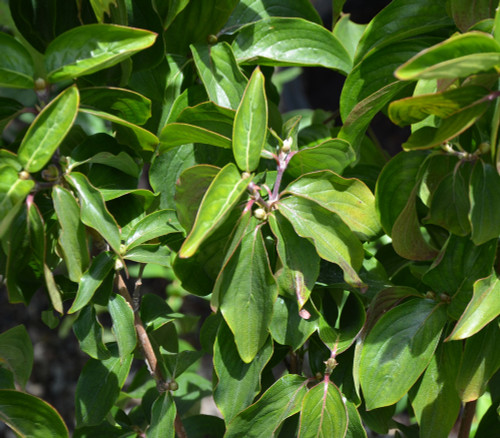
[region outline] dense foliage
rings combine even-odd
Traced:
[[[369,430],[385,435],[390,428],[403,437],[447,437],[457,421],[461,437],[468,437],[478,399],[482,398],[474,428],[475,437],[489,437],[499,426],[500,382],[500,282],[496,257],[500,230],[500,160],[499,127],[500,15],[494,0],[394,0],[367,25],[358,25],[341,13],[345,0],[333,0],[333,30],[324,24],[309,0],[10,0],[7,33],[0,33],[0,240],[0,272],[11,302],[28,304],[38,289],[49,295],[52,308],[39,316],[51,327],[68,318],[82,351],[90,356],[77,382],[74,437],[221,437],[366,437]],[[65,437],[70,433],[58,413],[47,403],[24,390],[31,373],[34,353],[26,329],[20,325],[0,334],[0,418],[20,436]],[[311,109],[280,114],[280,92],[289,66],[328,68],[346,75],[337,115]],[[169,276],[182,285],[183,294],[209,301],[212,311],[198,333],[189,316],[165,296],[140,293],[143,274]],[[396,125],[412,127],[401,153],[389,159],[373,136],[365,135],[374,116],[382,110]],[[200,399],[211,394],[223,418],[200,414]],[[213,381],[199,374],[202,356],[209,354],[213,361]],[[182,338],[187,332],[199,334],[199,350]],[[103,314],[110,314],[112,329],[101,326]],[[132,359],[142,360],[142,368],[131,373]],[[408,421],[403,425],[394,415],[404,412]]]

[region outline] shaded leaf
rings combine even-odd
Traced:
[[[131,307],[121,295],[113,295],[108,303],[108,308],[113,324],[112,329],[117,341],[120,357],[125,358],[133,352],[137,343],[137,338],[134,323],[134,312]]]
[[[0,32],[0,45],[2,48],[2,57],[0,57],[0,86],[12,88],[25,88],[29,89],[34,87],[34,64],[31,56],[24,46],[10,35]]]
[[[175,426],[174,424],[177,412],[176,406],[173,398],[170,392],[163,392],[154,402],[151,409],[151,422],[146,434],[146,438],[175,438]]]
[[[165,245],[161,244],[143,244],[134,247],[126,252],[123,256],[124,259],[146,264],[150,263],[153,264],[157,264],[161,266],[170,267],[170,252],[169,248]]]
[[[158,210],[151,214],[146,216],[135,224],[131,230],[126,240],[127,251],[143,243],[159,237],[174,233],[182,232],[175,210]]]
[[[463,32],[467,31],[473,25],[485,19],[494,17],[494,2],[487,0],[481,0],[473,2],[466,0],[454,0],[450,2],[452,16],[458,28]]]
[[[96,313],[93,305],[88,305],[83,308],[77,318],[73,325],[73,330],[77,339],[78,339],[81,350],[93,358],[100,360],[106,359],[110,357],[110,353],[102,341],[103,332],[103,328],[96,318]]]
[[[23,325],[18,325],[0,334],[0,363],[12,372],[16,381],[23,389],[28,381],[32,370],[34,357],[33,348],[30,338],[26,329]]]

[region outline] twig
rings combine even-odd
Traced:
[[[458,434],[458,438],[469,438],[470,431],[473,420],[476,410],[476,406],[477,400],[472,400],[474,401],[466,402],[460,425],[459,433]]]

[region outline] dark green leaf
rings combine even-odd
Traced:
[[[0,45],[2,48],[2,55],[0,59],[0,86],[12,88],[27,88],[29,89],[34,87],[34,64],[31,56],[24,46],[10,35],[0,32]]]
[[[494,12],[495,8],[494,3],[490,0],[482,0],[471,2],[468,0],[452,0],[450,3],[452,16],[458,28],[463,32],[467,31],[473,25],[485,19],[494,17]]]
[[[126,252],[123,256],[124,259],[146,264],[149,263],[153,264],[157,264],[161,266],[170,267],[170,251],[168,247],[164,245],[160,244],[144,244],[135,247],[132,249]]]
[[[148,330],[153,331],[174,320],[182,317],[183,314],[175,313],[161,297],[151,294],[147,294],[142,297],[140,311],[141,318]]]
[[[77,172],[73,172],[65,177],[66,179],[77,192],[81,207],[81,219],[83,223],[95,229],[109,244],[116,253],[120,253],[120,232],[116,222],[107,209],[102,194],[96,188],[92,186],[86,176]]]
[[[209,415],[202,415],[194,415],[187,418],[183,419],[183,424],[186,430],[187,436],[190,438],[205,438],[207,431],[211,431],[212,435],[215,437],[221,437],[224,435],[225,429],[224,421],[220,418],[215,416]]]
[[[394,404],[404,396],[425,369],[432,358],[447,319],[445,307],[433,301],[421,299],[413,299],[390,310],[380,318],[366,338],[361,352],[359,373],[360,381],[367,407],[369,410]]]
[[[487,71],[500,66],[500,45],[491,35],[481,32],[474,31],[463,34],[455,35],[449,39],[417,55],[398,68],[395,73],[398,78],[402,80],[425,79],[441,79],[446,78],[453,79]]]
[[[88,305],[83,308],[73,326],[74,333],[79,342],[81,350],[93,358],[99,360],[108,359],[111,355],[102,340],[103,328],[96,318],[96,313],[93,305]]]
[[[0,363],[12,372],[17,383],[24,389],[25,386],[31,374],[33,363],[33,349],[31,341],[27,331],[24,326],[18,325],[0,334]]]
[[[115,345],[111,350],[112,356],[108,359],[100,361],[95,359],[90,359],[85,365],[79,377],[76,389],[76,427],[97,425],[103,420],[110,410],[118,397],[121,389],[124,384],[129,372],[133,356],[119,357],[118,350]],[[113,346],[108,344],[108,348]]]
[[[111,15],[111,7],[112,5],[116,7],[116,0],[90,0],[90,3],[97,19],[100,24],[104,21],[104,16],[105,14],[109,16]]]
[[[218,379],[218,383],[214,392],[214,399],[227,424],[241,411],[249,406],[253,401],[255,396],[260,392],[262,371],[272,355],[273,351],[273,345],[272,341],[269,337],[256,356],[254,360],[249,363],[243,362],[240,357],[230,329],[224,322],[219,327],[214,346],[214,366]]]
[[[190,47],[197,70],[204,85],[210,100],[223,107],[231,108],[236,110],[241,100],[247,83],[247,79],[241,71],[237,63],[233,52],[230,45],[225,42],[210,46],[203,44],[198,44]]]
[[[14,118],[18,116],[21,112],[24,106],[16,100],[5,97],[0,97],[0,132],[2,132],[7,124]],[[2,150],[0,153],[10,153],[10,152]],[[2,158],[6,158],[4,155]]]
[[[260,160],[260,155],[264,147],[267,135],[268,109],[264,84],[264,76],[258,66],[254,71],[248,83],[235,116],[233,131],[233,141],[232,145],[234,157],[237,164],[240,169],[247,172],[253,172],[257,167]]]
[[[347,400],[345,402],[347,408],[348,416],[348,428],[346,433],[345,438],[367,438],[367,434],[362,422],[360,415],[357,409],[355,404],[350,402],[351,401]]]
[[[232,45],[237,61],[242,63],[277,66],[318,66],[337,70],[344,74],[348,73],[352,66],[352,59],[339,40],[330,32],[320,25],[298,18],[267,18],[243,27],[238,33]]]
[[[174,424],[177,412],[176,406],[173,398],[170,392],[164,392],[154,402],[151,409],[151,422],[146,434],[146,438],[174,438],[176,429]]]
[[[143,243],[162,236],[173,233],[178,233],[182,231],[175,212],[174,210],[158,210],[142,219],[134,225],[127,238],[125,244],[127,246],[127,250],[131,249]]]
[[[470,218],[472,230],[472,241],[477,245],[484,243],[500,235],[500,209],[495,207],[499,205],[500,199],[500,177],[494,167],[490,164],[479,161],[474,167],[471,175],[469,188],[471,208],[470,213]]]
[[[199,361],[202,357],[204,355],[203,351],[192,351],[186,350],[175,354],[163,354],[162,357],[167,367],[173,378],[177,378],[183,374],[187,370],[191,368],[199,366]]]
[[[114,65],[129,57],[133,54],[152,45],[156,38],[156,34],[146,30],[108,24],[92,24],[74,28],[62,34],[49,44],[45,53],[45,65],[49,81],[56,82],[71,79],[96,72]]]
[[[79,283],[77,294],[72,306],[68,311],[68,313],[73,313],[83,308],[91,299],[108,274],[114,266],[115,262],[114,256],[108,252],[102,252],[92,260],[92,262],[89,268],[83,275]]]
[[[78,90],[74,85],[61,93],[42,110],[30,126],[19,148],[18,154],[20,162],[24,165],[25,170],[29,172],[36,172],[40,170],[47,164],[58,147],[61,143],[73,124],[77,114],[79,102],[79,95]]]
[[[137,338],[134,323],[134,312],[128,302],[120,295],[113,295],[108,303],[108,308],[113,324],[112,329],[117,341],[120,357],[125,358],[129,356],[135,349],[137,342]]]
[[[310,389],[304,397],[302,402],[299,431],[299,438],[323,437],[344,437],[346,433],[348,424],[347,409],[339,389],[327,379],[324,380]]]
[[[179,257],[190,257],[195,253],[201,243],[217,229],[228,215],[245,191],[251,177],[242,178],[235,165],[229,162],[218,174],[212,182],[204,196],[197,214],[195,222],[191,231],[183,244],[179,253]]]
[[[142,125],[151,117],[151,101],[137,92],[120,88],[108,87],[93,87],[80,90],[81,105],[87,107],[111,114],[119,118],[127,121],[133,124]]]
[[[83,273],[88,268],[89,262],[89,254],[86,237],[85,228],[80,219],[80,209],[73,195],[67,190],[59,186],[54,186],[52,192],[52,198],[55,210],[61,229],[59,237],[59,241],[63,259],[68,270],[69,278],[74,282],[79,283]]]
[[[15,431],[18,436],[26,437],[41,438],[51,437],[58,438],[69,438],[69,433],[67,428],[58,412],[51,406],[42,400],[29,394],[13,390],[3,389],[0,392],[0,414],[2,421]]]
[[[215,287],[219,292],[214,291],[214,295],[218,294],[218,298],[223,316],[234,335],[236,345],[241,358],[246,363],[250,363],[261,349],[269,335],[268,328],[271,321],[274,302],[277,296],[277,287],[270,266],[260,226],[250,227],[246,235],[242,238],[241,243],[231,257],[220,274]]]
[[[174,147],[191,143],[201,143],[229,149],[231,148],[231,139],[225,136],[202,127],[188,124],[174,122],[176,123],[170,123],[165,126],[160,135],[160,152],[162,153]]]
[[[356,271],[361,267],[363,256],[363,250],[360,242],[338,215],[330,212],[319,205],[304,198],[293,196],[281,200],[278,205],[279,210],[291,223],[298,235],[312,240],[320,257],[326,260],[339,265],[343,269],[345,281],[358,287],[363,284]]]
[[[236,416],[228,426],[225,437],[228,438],[259,438],[273,435],[283,421],[300,410],[302,401],[307,392],[307,379],[297,375],[289,374],[281,378],[272,386],[266,391],[258,401]]]

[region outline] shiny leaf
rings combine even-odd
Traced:
[[[177,412],[176,406],[173,398],[170,392],[163,392],[154,402],[151,409],[151,422],[146,434],[146,438],[175,438],[175,420]]]
[[[137,338],[134,323],[134,312],[127,301],[120,295],[115,295],[108,301],[108,308],[113,324],[112,329],[117,341],[120,357],[125,358],[134,351],[137,343]]]
[[[10,35],[0,32],[0,45],[2,48],[2,56],[0,59],[0,86],[14,88],[34,88],[34,64],[31,56],[24,46]]]
[[[162,236],[173,233],[177,233],[182,231],[178,222],[175,210],[159,210],[145,217],[135,224],[128,236],[125,243],[127,250],[129,250],[143,243]]]

